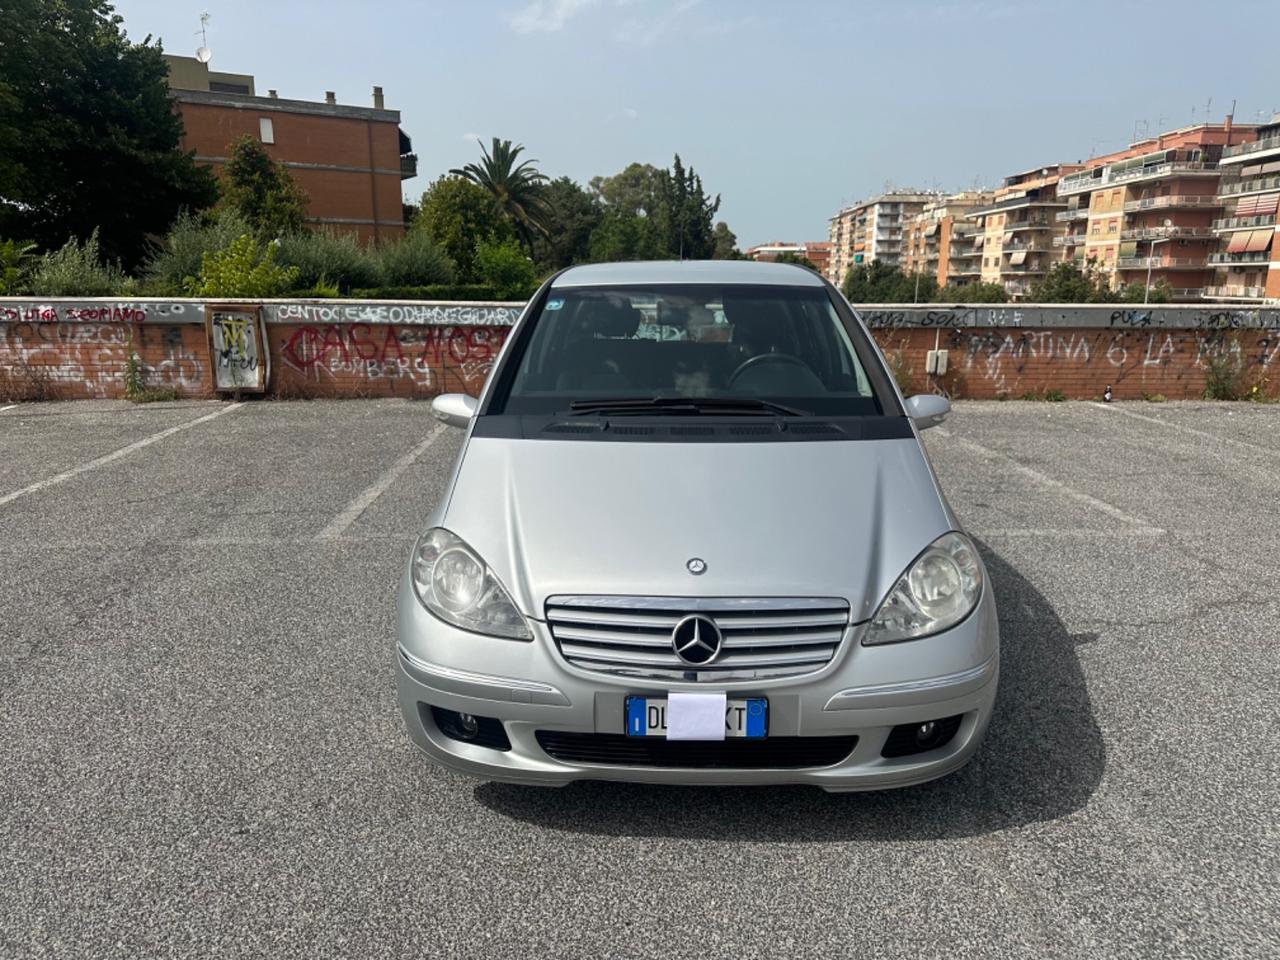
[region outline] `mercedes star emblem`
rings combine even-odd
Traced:
[[[672,634],[672,645],[677,656],[685,662],[694,665],[703,665],[712,661],[720,653],[722,638],[720,630],[711,618],[700,615],[690,615],[681,620],[675,627]]]
[[[694,557],[687,561],[686,567],[691,574],[696,575],[700,575],[706,572],[707,566],[706,562],[702,558]]]

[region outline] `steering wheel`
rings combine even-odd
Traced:
[[[812,376],[812,370],[807,363],[793,355],[782,353],[765,353],[749,358],[738,366],[728,378],[728,382],[731,386],[742,374],[750,369],[767,364],[780,364],[801,367]]]

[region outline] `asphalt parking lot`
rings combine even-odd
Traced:
[[[989,739],[973,764],[946,780],[900,792],[830,796],[811,789],[710,790],[580,784],[555,792],[479,783],[432,767],[409,745],[394,701],[391,665],[394,582],[418,525],[446,483],[459,434],[438,430],[422,402],[348,402],[134,405],[110,402],[26,405],[0,410],[0,957],[441,956],[1273,957],[1280,954],[1280,669],[1279,665],[1280,408],[1242,404],[963,403],[927,444],[952,505],[982,546],[995,582],[1003,629],[1002,688]]]

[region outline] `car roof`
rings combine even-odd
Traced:
[[[703,260],[699,261],[653,261],[606,263],[570,267],[559,275],[552,284],[553,288],[672,284],[752,284],[797,287],[822,287],[823,282],[820,276],[809,269],[793,264],[746,260]]]

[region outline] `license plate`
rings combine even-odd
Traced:
[[[765,738],[767,729],[767,701],[764,697],[726,700],[725,733],[726,738]],[[667,698],[628,696],[625,701],[626,713],[626,732],[628,736],[643,737],[665,737],[667,733],[666,711]]]

